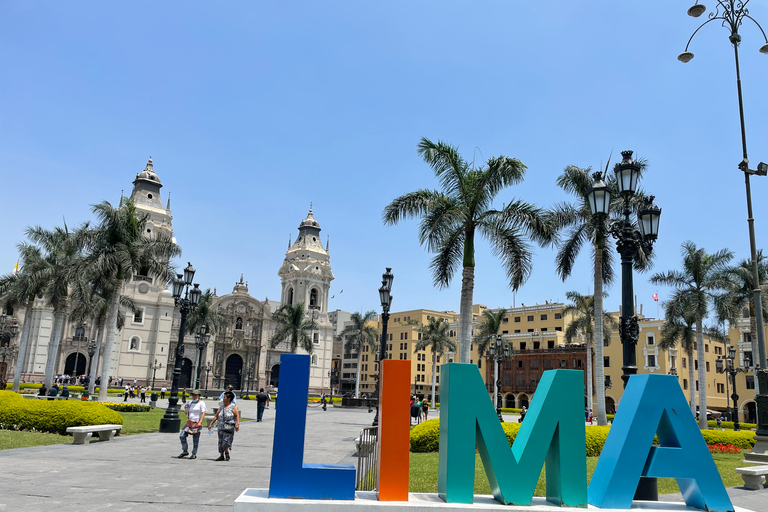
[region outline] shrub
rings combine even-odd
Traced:
[[[0,391],[0,429],[40,431],[66,435],[66,429],[71,426],[93,425],[100,424],[123,424],[123,417],[117,412],[113,411],[98,402],[33,400],[25,399],[15,392]]]
[[[720,444],[725,445],[729,444],[744,449],[748,449],[755,445],[755,440],[754,439],[755,433],[751,431],[703,430],[702,434],[708,446]]]
[[[101,404],[112,410],[120,412],[148,412],[152,409],[149,405],[145,404],[136,404],[124,402],[113,403],[109,402],[101,402]]]
[[[751,423],[746,423],[742,422],[740,425],[740,429],[745,430],[756,429],[758,425]],[[734,423],[730,421],[721,421],[721,428],[728,429],[734,429]],[[708,420],[708,426],[712,428],[717,428],[717,420]]]
[[[599,456],[602,451],[610,429],[610,426],[590,426],[585,426],[586,440],[586,456]]]
[[[437,452],[439,448],[439,419],[432,419],[420,423],[411,430],[410,441],[410,451],[417,453]]]

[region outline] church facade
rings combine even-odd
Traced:
[[[242,274],[230,294],[218,296],[214,290],[213,307],[226,318],[226,325],[221,331],[211,335],[209,343],[199,351],[195,341],[195,333],[185,333],[180,388],[222,389],[229,384],[241,391],[279,386],[280,354],[291,351],[288,342],[272,347],[269,342],[275,329],[273,314],[283,304],[305,303],[307,315],[315,320],[319,328],[312,335],[313,346],[310,374],[310,392],[329,390],[334,327],[328,316],[328,294],[333,277],[328,245],[324,248],[319,239],[320,227],[310,207],[308,216],[299,224],[297,242],[290,244],[278,273],[282,285],[281,300],[257,299],[251,296]],[[125,281],[122,293],[133,301],[136,310],[126,312],[125,326],[118,332],[113,354],[102,354],[103,338],[94,325],[65,323],[53,373],[76,375],[101,373],[101,364],[107,364],[114,382],[119,376],[127,383],[137,382],[143,385],[169,386],[173,376],[181,317],[166,283],[156,277],[141,272]],[[21,380],[40,383],[43,379],[54,324],[53,311],[39,298],[32,307],[30,318],[24,318],[24,310],[10,311],[9,322],[22,326],[27,321],[27,351],[2,369],[12,378],[16,365],[21,365]],[[147,237],[158,233],[173,236],[170,194],[164,207],[161,195],[162,184],[150,158],[143,171],[136,175],[130,197],[139,213],[148,215]],[[93,364],[98,365],[95,372],[90,371]]]

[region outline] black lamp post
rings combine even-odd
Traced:
[[[335,358],[332,362],[332,368],[329,372],[330,381],[331,385],[330,388],[330,392],[331,404],[333,404],[333,386],[334,382],[338,383],[340,372],[339,368],[340,360]],[[338,393],[340,395],[340,389]]]
[[[386,272],[382,276],[382,285],[379,289],[380,301],[382,308],[382,333],[379,353],[378,370],[378,375],[376,387],[376,394],[377,402],[380,396],[381,377],[383,361],[386,359],[387,345],[387,328],[392,300],[391,290],[394,277],[391,272],[391,268],[386,268]],[[377,407],[376,413],[373,421],[372,426],[377,426],[379,421],[378,414],[379,408]]]
[[[494,361],[495,393],[496,411],[500,422],[503,422],[502,411],[502,395],[501,390],[502,384],[500,367],[510,355],[510,351],[509,346],[504,343],[501,335],[499,334],[496,338],[495,343],[490,344],[488,351],[490,356]]]
[[[747,373],[749,369],[741,366],[736,367],[735,363],[736,355],[736,348],[732,345],[728,345],[728,356],[718,356],[716,363],[716,372],[730,375],[733,392],[730,397],[733,401],[733,408],[732,413],[729,406],[729,411],[734,423],[734,431],[740,430],[738,407],[738,400],[739,396],[736,391],[736,375],[739,373]]]
[[[205,368],[206,374],[206,376],[205,397],[207,398],[208,385],[209,373],[211,372],[212,368],[212,362],[208,361]]]
[[[87,373],[87,374],[90,379],[91,372],[91,368],[93,356],[95,355],[96,349],[96,344],[95,340],[91,340],[88,345],[87,350],[87,351],[89,358]]]
[[[622,308],[619,329],[623,352],[622,378],[625,388],[630,377],[637,374],[636,355],[636,346],[639,335],[638,319],[634,313],[632,268],[634,256],[641,247],[649,251],[658,234],[661,209],[652,204],[654,197],[650,196],[637,216],[639,231],[630,220],[630,202],[636,192],[641,166],[632,160],[632,151],[622,151],[622,162],[615,167],[615,178],[618,191],[623,200],[622,218],[612,222],[609,227],[609,232],[617,241],[617,250],[621,256],[622,276]],[[611,193],[609,188],[603,181],[599,173],[595,173],[595,186],[587,197],[593,217],[597,223],[599,229],[603,229],[605,219],[608,217],[611,201]],[[656,479],[642,477],[634,498],[644,500],[658,500],[658,492]]]
[[[162,369],[163,366],[162,363],[158,363],[157,359],[155,359],[154,364],[150,363],[150,367],[153,371],[152,386],[152,390],[156,389],[155,388],[156,372],[158,369]]]
[[[687,50],[693,38],[702,27],[716,20],[730,32],[729,39],[734,49],[737,88],[742,148],[742,160],[738,165],[739,170],[744,173],[746,196],[753,285],[753,305],[755,313],[757,333],[752,333],[753,339],[756,339],[758,356],[754,364],[756,376],[767,368],[761,293],[759,278],[754,222],[752,207],[750,179],[750,175],[766,176],[768,172],[768,164],[760,162],[755,170],[749,169],[749,161],[748,157],[738,50],[742,38],[738,31],[745,17],[755,23],[764,37],[765,44],[759,48],[759,53],[768,54],[768,38],[759,23],[751,17],[747,8],[749,1],[725,0],[717,0],[717,5],[706,21],[696,29],[689,39],[684,52],[677,57],[683,63],[689,62],[695,55]],[[764,410],[768,405],[768,399],[757,399],[758,415],[758,436],[768,436],[768,422],[759,419],[768,417],[768,411]],[[697,3],[687,11],[691,17],[699,17],[706,11],[706,7]],[[767,394],[768,390],[760,389],[756,386],[756,394]]]
[[[210,341],[210,334],[206,326],[204,325],[200,327],[199,331],[195,336],[195,342],[198,352],[197,356],[196,373],[195,384],[192,388],[199,388],[200,379],[202,371],[202,363],[203,355]]]
[[[189,262],[182,275],[178,274],[173,283],[173,294],[176,305],[180,307],[181,320],[179,328],[179,334],[176,349],[172,384],[168,407],[160,423],[159,431],[166,433],[178,433],[180,429],[180,420],[178,412],[178,391],[182,362],[184,355],[184,339],[187,315],[191,311],[195,309],[199,302],[202,292],[196,283],[191,291],[190,288],[196,271]]]

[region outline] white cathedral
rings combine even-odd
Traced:
[[[277,387],[279,383],[280,355],[291,350],[287,341],[271,349],[269,341],[274,331],[273,313],[282,305],[304,303],[307,314],[315,320],[319,329],[312,334],[313,344],[310,371],[310,393],[329,389],[334,334],[336,327],[327,313],[330,284],[333,279],[328,245],[324,248],[320,238],[321,229],[310,208],[307,217],[300,223],[298,236],[286,252],[284,261],[278,272],[282,287],[280,302],[266,299],[262,301],[251,296],[242,275],[230,294],[218,296],[215,288],[213,306],[227,318],[226,327],[211,337],[200,358],[195,342],[195,333],[186,333],[180,388],[221,389],[231,384],[237,390]],[[67,323],[58,348],[54,373],[73,375],[91,374],[101,375],[101,364],[109,364],[109,375],[131,384],[135,379],[141,385],[169,386],[172,379],[181,318],[171,293],[162,281],[150,275],[135,275],[125,282],[122,293],[134,301],[136,311],[127,313],[124,327],[119,332],[114,351],[101,357],[103,347],[97,347],[96,326]],[[21,334],[24,322],[29,322],[26,354],[1,363],[0,376],[11,382],[18,364],[22,382],[43,382],[53,328],[53,310],[41,299],[36,299],[28,319],[23,309],[5,308],[8,324],[17,323]],[[160,190],[163,186],[150,158],[144,170],[136,176],[130,196],[138,212],[148,214],[147,233],[160,232],[173,236],[170,195],[164,208]],[[90,372],[92,363],[99,365],[96,372]],[[5,340],[17,346],[19,340]]]

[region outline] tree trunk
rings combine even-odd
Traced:
[[[105,323],[107,322],[104,318],[98,328],[96,339],[95,350],[91,363],[91,371],[89,375],[89,379],[88,390],[91,395],[94,393],[96,376],[98,373],[98,367],[101,351],[101,346]],[[108,382],[103,384],[108,387]]]
[[[592,341],[588,335],[586,350],[586,380],[587,406],[590,411],[593,411],[593,398],[592,375]]]
[[[700,429],[708,429],[707,416],[706,376],[704,343],[703,336],[703,319],[698,316],[696,322],[697,336],[697,348],[699,395],[699,423]]]
[[[431,391],[431,403],[433,408],[436,407],[436,401],[435,397],[436,393],[436,365],[437,367],[436,355],[434,351],[434,347],[433,346],[432,359],[433,359],[432,363],[432,379],[431,386],[432,384]]]
[[[355,390],[355,398],[358,398],[360,394],[359,389],[360,382],[361,366],[362,344],[358,346],[358,357],[356,373]]]
[[[691,347],[691,349],[687,351],[688,361],[689,380],[690,390],[690,405],[692,414],[695,419],[696,415],[696,398],[695,383],[693,351]]]
[[[470,363],[471,355],[470,345],[471,341],[472,311],[472,307],[474,280],[474,267],[464,267],[462,277],[462,283],[460,307],[460,331],[459,346],[460,353],[459,363]]]
[[[59,346],[61,339],[61,335],[63,327],[65,314],[63,310],[55,312],[54,317],[54,323],[52,331],[52,338],[49,344],[44,381],[45,387],[50,388],[53,382],[53,377],[56,367]]]
[[[25,310],[24,322],[20,339],[20,343],[14,375],[12,390],[16,392],[20,392],[20,381],[24,363],[26,356],[26,352],[28,341],[31,322],[32,306],[32,301],[27,303]]]
[[[597,399],[597,424],[603,426],[607,425],[605,386],[603,331],[603,309],[602,252],[596,243],[595,245],[594,288],[594,335],[595,357],[595,380]]]
[[[109,380],[110,361],[114,348],[115,340],[117,333],[117,325],[120,297],[123,281],[119,278],[115,285],[115,289],[107,312],[105,330],[105,343],[104,352],[102,358],[102,363],[100,385],[98,400],[101,402],[107,399],[108,384]]]

